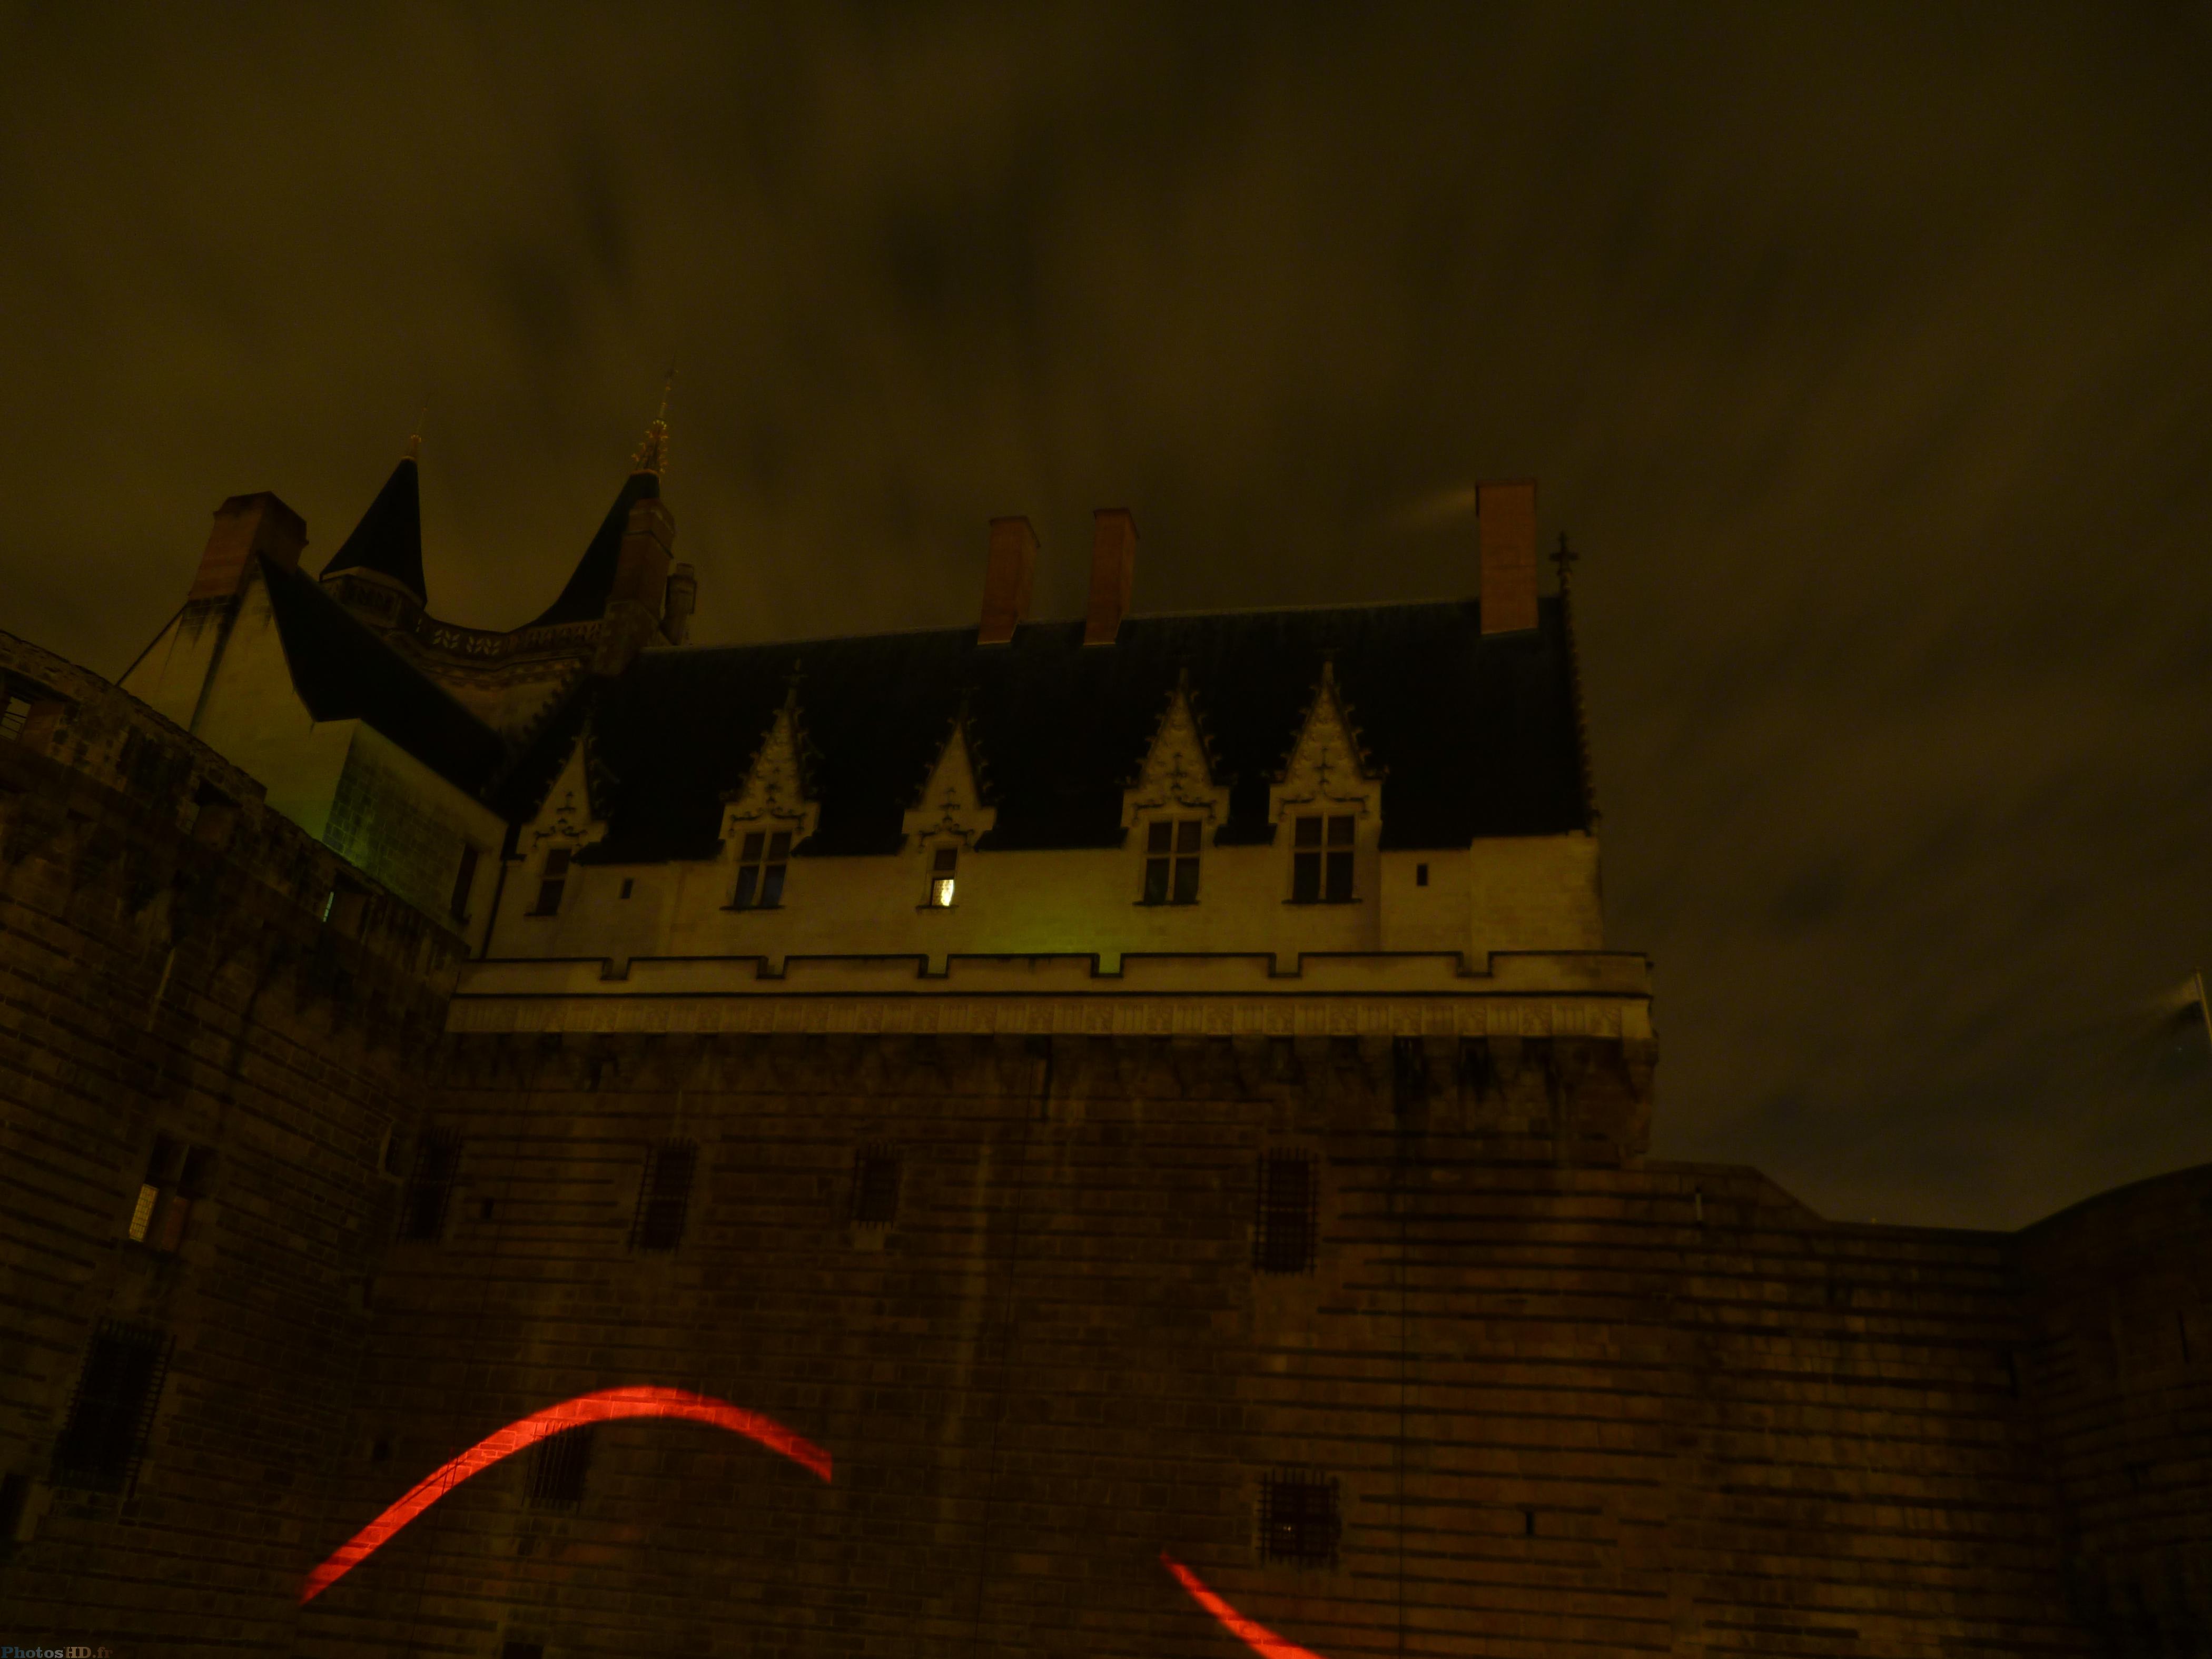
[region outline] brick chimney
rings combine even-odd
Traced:
[[[1480,626],[1483,635],[1532,629],[1537,626],[1537,574],[1534,480],[1479,483],[1478,488],[1480,586]]]
[[[215,512],[213,526],[186,602],[226,599],[237,592],[255,554],[266,555],[288,570],[296,568],[307,543],[305,520],[273,494],[266,491],[229,498]]]
[[[988,556],[978,644],[1010,643],[1018,625],[1028,620],[1039,543],[1026,517],[1001,517],[990,520]]]
[[[671,566],[667,574],[662,619],[662,634],[674,645],[682,646],[687,642],[690,619],[696,611],[697,585],[695,566],[678,562]]]
[[[1133,591],[1134,553],[1138,533],[1131,512],[1119,507],[1097,509],[1094,513],[1095,532],[1093,561],[1084,643],[1087,646],[1113,644],[1128,608]]]

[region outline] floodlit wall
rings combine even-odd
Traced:
[[[600,830],[591,821],[580,752],[517,845],[488,954],[496,957],[793,957],[863,953],[921,956],[937,964],[955,955],[1096,953],[1109,972],[1125,953],[1271,953],[1286,970],[1303,953],[1443,951],[1465,954],[1478,969],[1491,951],[1601,950],[1596,839],[1585,835],[1480,840],[1465,850],[1380,851],[1380,823],[1371,816],[1358,823],[1352,903],[1291,903],[1293,848],[1286,825],[1267,846],[1204,846],[1195,904],[1144,904],[1146,842],[1139,832],[1116,848],[1000,852],[958,848],[954,903],[945,909],[927,903],[939,836],[916,835],[894,856],[792,858],[778,907],[732,909],[742,841],[732,836],[714,860],[635,865],[570,863],[556,911],[536,915],[549,852],[587,848]]]

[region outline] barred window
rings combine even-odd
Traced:
[[[566,879],[573,858],[573,849],[556,848],[546,852],[541,878],[534,903],[529,915],[540,916],[557,915],[565,890]]]
[[[1281,1469],[1267,1474],[1262,1481],[1258,1518],[1259,1551],[1262,1560],[1307,1565],[1334,1565],[1342,1534],[1337,1482],[1312,1469]]]
[[[53,1485],[101,1492],[127,1492],[134,1484],[155,1413],[173,1342],[164,1332],[152,1327],[111,1319],[101,1322],[81,1372],[65,1425],[55,1448]]]
[[[1300,903],[1347,902],[1353,901],[1353,848],[1355,819],[1352,815],[1304,816],[1294,820],[1292,902]]]
[[[460,1140],[449,1132],[433,1129],[424,1131],[416,1150],[413,1170],[402,1198],[400,1237],[406,1241],[435,1241],[442,1237],[460,1152]]]
[[[1201,819],[1156,820],[1148,826],[1142,903],[1148,904],[1187,904],[1197,902],[1202,823]]]
[[[677,1248],[684,1234],[696,1166],[696,1144],[687,1140],[672,1140],[660,1144],[653,1151],[633,1226],[632,1244],[635,1249],[649,1251],[670,1251]]]
[[[1317,1256],[1317,1175],[1313,1156],[1297,1152],[1276,1152],[1265,1154],[1260,1162],[1256,1222],[1254,1240],[1254,1267],[1267,1273],[1300,1273],[1312,1270]]]
[[[529,1474],[528,1504],[533,1509],[556,1510],[574,1508],[583,1498],[592,1449],[592,1428],[588,1425],[557,1432],[538,1442],[534,1449]]]
[[[787,864],[793,837],[789,831],[747,832],[741,843],[737,883],[732,904],[737,908],[780,907],[786,880]]]
[[[879,1146],[862,1148],[855,1156],[852,1188],[851,1214],[854,1224],[862,1227],[887,1227],[896,1220],[900,1196],[901,1162],[898,1154],[891,1149]]]

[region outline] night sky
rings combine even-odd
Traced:
[[[428,577],[438,615],[483,627],[519,624],[556,593],[614,492],[675,359],[668,499],[702,583],[700,636],[734,641],[960,623],[976,616],[988,516],[1028,513],[1043,540],[1039,614],[1079,613],[1093,506],[1135,509],[1139,610],[1395,600],[1473,590],[1474,478],[1537,476],[1543,539],[1573,538],[1613,943],[1657,963],[1661,1153],[1755,1164],[1819,1209],[1849,1218],[2014,1226],[2119,1182],[2212,1158],[2212,1073],[2203,1031],[2160,1037],[2150,1003],[2212,951],[2212,8],[2173,6],[1325,7],[1261,6],[712,9],[0,8],[0,625],[116,676],[179,604],[219,500],[270,488],[305,514],[319,569],[421,425]]]

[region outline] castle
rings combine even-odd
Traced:
[[[1485,485],[1468,600],[1180,617],[1133,612],[1137,525],[1099,511],[1084,618],[1030,616],[1039,542],[1024,519],[992,520],[976,627],[752,647],[690,646],[697,578],[677,562],[658,422],[557,599],[511,633],[459,628],[429,614],[412,453],[315,577],[301,519],[271,494],[225,501],[179,611],[116,684],[0,634],[0,1097],[9,1195],[0,1257],[0,1638],[131,1652],[1168,1656],[2182,1654],[2212,1651],[2212,1169],[2185,1171],[2094,1200],[2015,1236],[1829,1222],[1750,1170],[1649,1155],[1656,1047],[1646,961],[1607,945],[1567,567],[1541,592],[1533,484]]]

